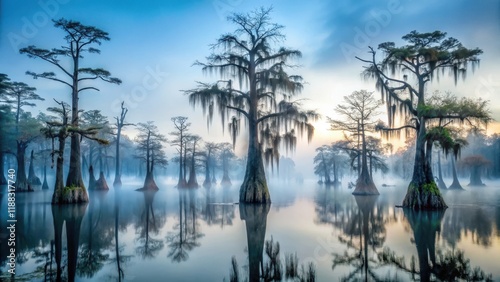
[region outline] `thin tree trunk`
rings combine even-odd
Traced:
[[[228,187],[232,185],[229,175],[228,166],[229,166],[228,161],[228,157],[225,155],[223,155],[223,176],[221,181],[221,185],[225,187]]]
[[[451,159],[452,170],[453,176],[453,181],[451,185],[450,185],[448,189],[453,189],[464,190],[464,189],[461,185],[458,179],[456,168],[455,159],[453,156]]]
[[[210,178],[209,162],[209,158],[208,155],[205,161],[205,178],[203,184],[204,187],[209,188],[211,187],[212,182]]]
[[[196,169],[195,165],[196,165],[195,159],[196,149],[196,140],[195,142],[194,140],[193,145],[190,168],[189,179],[187,185],[190,188],[197,188],[198,186],[197,180],[196,177]]]
[[[185,184],[183,176],[183,135],[181,130],[180,134],[180,138],[179,155],[179,174],[177,187],[181,188],[185,186]]]
[[[24,142],[17,141],[17,153],[16,155],[18,168],[16,173],[17,175],[16,181],[17,189],[20,191],[33,191],[33,190],[28,183],[26,174],[25,161],[25,156],[26,146]]]
[[[40,179],[36,176],[34,166],[34,152],[32,149],[30,157],[30,162],[28,176],[28,183],[31,187],[33,190],[35,186],[41,186],[42,183],[41,183]]]
[[[378,195],[379,193],[373,181],[368,169],[367,160],[367,154],[366,141],[365,136],[364,121],[361,121],[361,126],[362,148],[362,154],[361,173],[356,183],[356,187],[352,194],[355,195]]]
[[[147,144],[146,149],[146,175],[143,187],[136,190],[159,190],[159,189],[154,179],[152,169],[152,162],[150,152],[151,148],[150,147],[150,139],[151,133],[149,130],[148,133],[146,144]]]
[[[120,154],[120,150],[121,130],[121,126],[122,125],[118,124],[117,129],[117,136],[115,152],[115,177],[113,182],[113,186],[117,187],[122,185],[121,178],[121,173]]]
[[[183,165],[183,181],[182,179],[184,186],[183,186],[184,188],[187,184],[187,147],[186,143],[184,148]]]
[[[446,189],[446,184],[444,183],[442,171],[441,158],[441,151],[438,151],[438,157],[437,155],[438,163],[438,182],[437,184],[440,189]]]
[[[82,177],[81,164],[81,158],[80,135],[74,132],[71,134],[70,155],[70,161],[68,175],[66,181],[66,187],[78,187],[82,189],[81,193],[86,195],[81,199],[87,199],[88,202],[88,197]],[[79,96],[78,98],[79,90],[79,80],[79,60],[80,56],[78,48],[73,56],[72,90],[72,100],[71,123],[70,121],[72,127],[77,128],[79,127]]]

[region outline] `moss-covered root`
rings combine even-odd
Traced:
[[[436,183],[434,182],[418,185],[412,182],[410,184],[402,206],[406,208],[410,208],[416,210],[435,210],[446,209],[447,206],[444,200]]]
[[[85,203],[89,202],[87,191],[84,187],[64,187],[63,189],[59,188],[55,190],[52,199],[52,204],[58,205],[63,204],[72,204]]]
[[[264,176],[260,178],[252,177],[249,179],[245,179],[245,180],[240,188],[240,200],[239,198],[240,203],[271,203],[270,195],[269,192],[266,180]]]

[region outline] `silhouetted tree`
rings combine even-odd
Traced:
[[[365,70],[366,77],[374,79],[378,90],[382,92],[382,97],[386,103],[388,112],[388,125],[381,125],[377,127],[388,137],[394,134],[398,135],[403,130],[407,131],[412,129],[417,131],[416,149],[413,176],[408,188],[407,194],[403,202],[403,206],[415,209],[442,209],[447,207],[433,178],[431,167],[426,154],[426,131],[429,124],[439,122],[444,120],[449,121],[453,120],[462,123],[470,122],[487,123],[490,119],[486,106],[486,102],[469,99],[443,99],[445,105],[441,105],[428,103],[426,84],[445,70],[449,70],[456,82],[459,77],[465,78],[466,69],[468,65],[477,66],[479,61],[478,57],[483,51],[479,49],[467,49],[455,38],[447,37],[445,32],[437,31],[426,33],[413,31],[401,38],[408,44],[397,48],[394,42],[387,42],[380,44],[378,48],[383,52],[383,59],[377,63],[375,50],[370,47],[371,59],[368,60],[357,58],[368,65]],[[402,126],[397,123],[396,115],[401,116]]]
[[[441,232],[441,222],[444,216],[444,211],[412,211],[404,208],[404,215],[412,230],[417,252],[419,269],[417,270],[414,257],[412,255],[411,266],[407,267],[403,256],[398,256],[386,247],[383,252],[378,254],[379,260],[384,264],[391,264],[411,274],[412,280],[416,280],[415,274],[419,276],[419,281],[454,281],[458,280],[469,281],[493,281],[491,274],[487,275],[479,267],[473,268],[470,265],[470,260],[465,258],[463,251],[457,250],[449,251],[445,253],[436,250],[436,238]]]
[[[216,164],[216,157],[220,148],[220,144],[215,143],[211,142],[206,142],[204,145],[204,150],[200,153],[203,159],[203,164],[205,168],[205,178],[203,184],[204,187],[209,188],[211,187],[213,182],[212,181],[211,177],[214,173],[215,168]]]
[[[238,88],[232,80],[220,80],[212,84],[200,83],[197,89],[186,91],[193,106],[200,105],[204,111],[208,110],[208,118],[211,122],[216,107],[221,118],[223,129],[226,125],[225,121],[230,112],[235,112],[237,117],[245,117],[249,136],[248,145],[247,167],[243,183],[240,190],[240,203],[269,203],[270,199],[262,157],[262,144],[259,140],[259,133],[268,124],[275,123],[279,130],[307,132],[308,140],[312,139],[313,127],[309,122],[317,117],[316,113],[312,111],[304,112],[300,111],[299,102],[289,100],[302,90],[302,77],[295,75],[289,75],[285,70],[290,66],[289,61],[302,55],[299,51],[282,47],[278,49],[273,48],[273,43],[281,41],[286,37],[282,34],[283,26],[271,22],[270,14],[272,10],[262,8],[248,14],[235,14],[229,17],[229,21],[237,26],[235,32],[222,35],[212,47],[214,53],[208,57],[206,63],[196,62],[205,72],[219,74],[224,77],[235,77],[238,82]]]
[[[229,176],[229,171],[230,165],[234,160],[236,157],[233,151],[233,148],[230,143],[222,143],[221,146],[219,158],[220,158],[222,166],[222,171],[223,173],[221,181],[221,186],[226,187],[228,187],[232,185],[231,180]]]
[[[138,157],[146,163],[146,175],[144,185],[140,190],[158,190],[158,187],[155,182],[154,177],[154,169],[155,165],[166,165],[167,162],[165,154],[163,150],[163,143],[167,141],[164,135],[160,134],[156,125],[151,121],[138,124],[139,134],[136,138],[137,146],[139,153]]]
[[[322,183],[329,184],[331,183],[330,172],[330,158],[328,150],[329,150],[329,146],[325,145],[322,146],[315,149],[317,153],[313,161],[315,165],[314,169],[314,173],[319,176],[320,176],[320,178],[319,182]]]
[[[86,129],[95,130],[97,131],[97,138],[101,140],[105,140],[109,138],[111,131],[107,117],[103,115],[100,110],[91,110],[83,112],[82,117],[82,122],[81,127]],[[99,190],[110,190],[105,179],[103,171],[104,171],[104,163],[103,161],[106,157],[103,149],[103,145],[108,145],[108,143],[102,143],[97,142],[97,159],[99,166],[99,178],[95,182],[93,188],[89,185],[88,189],[90,190],[94,189]],[[89,179],[95,178],[93,172],[93,168],[90,172],[90,167],[96,167],[94,159],[94,154],[96,142],[92,140],[87,140],[89,153],[88,155],[89,171],[90,176]]]
[[[348,96],[344,96],[344,104],[339,104],[335,109],[336,112],[342,116],[345,120],[339,120],[329,119],[329,121],[333,130],[339,130],[360,136],[362,149],[361,152],[361,167],[359,176],[356,182],[356,187],[352,194],[359,195],[375,195],[379,194],[378,190],[373,182],[372,176],[368,168],[367,149],[366,132],[373,131],[375,123],[371,119],[379,113],[375,112],[381,103],[373,98],[373,93],[363,90],[357,91]]]
[[[199,153],[197,150],[198,150],[198,146],[201,141],[201,137],[197,135],[189,135],[187,139],[187,143],[190,148],[189,147],[190,158],[189,163],[190,167],[189,172],[189,178],[187,183],[187,187],[190,188],[197,188],[198,184],[196,175],[197,163],[197,157]]]
[[[38,137],[38,131],[40,127],[37,121],[30,114],[23,111],[23,107],[27,106],[32,107],[36,105],[31,101],[45,100],[35,93],[36,89],[22,82],[10,82],[6,76],[3,80],[3,102],[8,105],[12,105],[12,110],[14,110],[15,120],[15,133],[17,146],[16,151],[17,164],[18,164],[16,184],[18,189],[21,191],[26,190],[33,190],[26,176],[25,161],[25,152],[28,146],[34,139]]]
[[[116,140],[115,163],[115,176],[113,184],[115,186],[121,186],[122,182],[121,181],[121,169],[120,150],[121,132],[124,126],[134,125],[133,124],[125,123],[125,119],[127,112],[128,114],[128,109],[124,107],[124,102],[122,102],[121,105],[121,111],[120,116],[115,117],[116,123],[115,121],[116,131],[117,129],[116,136]]]
[[[179,195],[178,202],[179,211],[178,218],[178,222],[174,225],[173,230],[168,232],[166,239],[169,248],[168,257],[172,259],[173,262],[181,262],[186,261],[189,257],[189,252],[200,245],[199,239],[204,236],[199,227],[198,218],[198,213],[195,201],[196,190],[188,190],[178,189]]]
[[[26,160],[25,155],[27,147],[36,139],[40,137],[40,133],[41,125],[38,120],[32,117],[30,112],[21,114],[19,122],[15,126],[17,150],[16,151],[16,156],[18,167],[16,174],[17,175],[16,179],[17,191],[33,191],[33,187],[30,186],[28,180],[26,172]]]
[[[177,186],[178,188],[186,187],[187,183],[185,176],[186,172],[185,171],[184,152],[185,144],[187,133],[191,124],[191,123],[187,122],[188,117],[179,116],[171,118],[171,119],[174,124],[174,126],[177,131],[172,132],[169,134],[175,137],[171,142],[172,145],[179,146],[177,150],[179,154],[179,176]]]
[[[138,241],[139,245],[136,249],[136,253],[144,259],[149,259],[153,258],[163,249],[164,245],[163,240],[151,237],[151,234],[157,235],[162,225],[162,223],[155,217],[153,205],[154,198],[156,194],[156,190],[146,190],[143,192],[144,196],[144,209],[141,215],[139,223],[140,229],[135,232],[139,235]]]
[[[484,167],[491,165],[490,161],[481,155],[472,155],[464,158],[460,161],[460,166],[466,167],[466,168],[470,169],[470,181],[469,186],[485,186],[481,179],[481,173]]]
[[[47,109],[48,111],[57,115],[57,116],[46,122],[46,127],[42,128],[42,133],[52,141],[52,168],[54,163],[54,156],[57,160],[56,165],[56,177],[53,197],[52,198],[52,204],[66,204],[88,202],[88,195],[84,187],[76,186],[65,186],[63,173],[65,146],[65,139],[70,136],[72,132],[78,132],[78,134],[89,139],[104,143],[108,141],[96,138],[97,130],[92,128],[88,129],[82,129],[74,126],[69,122],[70,114],[69,105],[63,102],[55,102],[60,105],[61,108],[52,107]],[[58,143],[58,149],[55,148],[55,143],[56,139]]]
[[[89,82],[95,80],[100,80],[111,83],[120,84],[121,80],[111,76],[110,72],[101,68],[85,68],[81,67],[81,60],[85,53],[95,53],[99,54],[100,50],[92,46],[99,45],[104,41],[109,41],[108,33],[92,26],[84,25],[77,21],[67,20],[62,18],[58,20],[54,20],[54,27],[62,29],[65,33],[64,39],[67,45],[60,48],[46,49],[42,49],[32,45],[19,50],[21,54],[25,54],[31,58],[38,58],[53,65],[60,73],[59,77],[55,72],[43,72],[39,73],[28,71],[26,73],[34,78],[42,78],[58,82],[70,87],[71,91],[71,115],[70,123],[72,127],[79,128],[79,99],[80,93],[86,90],[99,90],[94,86],[87,85],[80,87],[81,82]],[[71,140],[70,163],[68,175],[66,181],[66,187],[78,187],[82,188],[82,193],[87,193],[82,179],[81,162],[80,139],[78,131],[73,131],[71,134]],[[60,60],[63,58],[69,58],[69,64]],[[81,199],[88,199],[88,196]]]

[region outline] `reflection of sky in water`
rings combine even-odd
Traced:
[[[238,205],[214,205],[209,203],[233,203],[237,201],[238,187],[224,189],[219,187],[209,190],[202,188],[181,195],[170,185],[148,198],[139,192],[132,191],[132,187],[124,187],[117,200],[119,204],[118,234],[124,281],[222,281],[225,276],[228,280],[232,256],[236,257],[242,278],[247,275],[248,257],[246,222],[240,219],[240,209]],[[274,201],[267,216],[265,238],[280,243],[282,257],[287,253],[297,253],[300,263],[315,262],[317,281],[325,281],[349,275],[361,261],[354,261],[349,265],[337,265],[332,272],[334,254],[341,256],[347,249],[350,254],[356,254],[360,245],[364,245],[362,234],[363,214],[358,205],[367,205],[365,200],[357,203],[350,190],[320,187],[310,182],[306,185],[270,185]],[[463,250],[472,267],[478,266],[487,273],[492,273],[494,281],[500,279],[498,264],[500,257],[500,233],[497,226],[500,215],[499,191],[497,186],[461,192],[445,192],[444,196],[449,206],[443,217],[439,231],[436,235],[436,252],[445,252],[452,249]],[[370,269],[380,277],[397,274],[407,280],[409,275],[392,265],[379,267],[376,254],[387,248],[403,257],[408,268],[413,255],[418,265],[418,257],[413,228],[401,209],[393,208],[401,201],[405,189],[380,187],[381,195],[374,203],[370,213],[368,254]],[[85,262],[84,251],[90,248],[95,256],[102,255],[102,265],[87,265],[87,271],[77,269],[77,281],[117,279],[115,239],[115,193],[113,189],[106,194],[91,195],[92,201],[85,211],[80,231],[78,268]],[[50,242],[54,237],[53,222],[50,201],[50,193],[17,194],[18,218],[17,232],[18,244],[18,255],[24,254],[26,261],[17,265],[17,274],[31,273],[45,262],[45,257],[34,258],[35,250],[50,251]],[[176,260],[172,254],[173,243],[185,247],[182,259]],[[1,229],[5,229],[6,196],[2,196]],[[67,263],[66,250],[63,250],[62,265]],[[149,212],[150,225],[146,227],[147,207]],[[62,246],[66,246],[66,234],[64,230]],[[379,244],[372,249],[373,239]],[[2,259],[6,246],[2,243]],[[361,279],[362,272],[354,276]],[[2,271],[7,270],[2,261]],[[149,246],[144,245],[147,236]],[[43,281],[43,270],[39,279]]]

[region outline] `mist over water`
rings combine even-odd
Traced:
[[[139,281],[229,281],[232,257],[235,258],[241,279],[249,278],[256,263],[268,264],[270,260],[265,251],[266,241],[279,242],[281,262],[284,268],[286,255],[297,254],[299,267],[314,264],[316,281],[330,281],[348,277],[364,279],[365,275],[382,279],[410,280],[412,276],[437,279],[442,271],[431,265],[444,266],[446,259],[469,260],[470,275],[476,266],[495,280],[500,279],[497,263],[500,258],[500,183],[485,180],[489,186],[479,188],[466,187],[467,191],[442,191],[449,208],[443,212],[420,212],[408,213],[394,206],[401,204],[407,188],[402,182],[389,177],[377,183],[396,184],[390,187],[379,186],[380,196],[353,196],[344,179],[343,187],[323,186],[310,179],[303,182],[271,180],[269,185],[273,201],[270,207],[258,208],[237,204],[239,188],[235,180],[232,187],[219,187],[177,190],[173,180],[158,180],[159,192],[136,192],[142,180],[124,177],[124,186],[107,192],[89,191],[90,203],[76,210],[62,212],[50,204],[52,191],[17,194],[18,237],[16,278],[34,281],[55,280],[57,274],[55,225],[65,222],[61,230],[61,277],[68,278],[74,275],[75,281],[102,281],[106,280]],[[67,233],[79,230],[78,241],[68,240]],[[421,265],[423,253],[429,254],[429,265]],[[1,214],[2,230],[7,216],[3,208]],[[6,278],[6,268],[2,262],[2,277]],[[1,206],[5,207],[7,199],[2,195]],[[405,269],[397,265],[395,261],[404,262]],[[261,250],[262,257],[254,256]],[[79,229],[74,226],[81,220]]]

